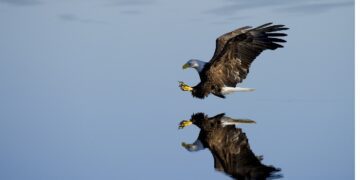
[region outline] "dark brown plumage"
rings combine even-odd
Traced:
[[[243,123],[250,123],[250,120],[239,120],[226,117],[225,114],[220,114],[213,117],[209,117],[202,113],[197,113],[192,116],[190,121],[201,129],[197,140],[192,144],[182,143],[183,146],[190,151],[194,151],[201,150],[201,146],[210,150],[214,160],[214,167],[216,170],[224,172],[232,177],[236,179],[260,180],[265,179],[268,177],[276,178],[282,176],[275,173],[281,170],[280,169],[262,164],[261,161],[262,158],[254,154],[251,149],[246,135],[240,128],[236,128],[234,124]]]
[[[287,34],[278,32],[289,29],[282,25],[272,25],[272,23],[268,23],[252,29],[248,26],[240,28],[225,34],[216,39],[216,49],[212,58],[199,73],[201,82],[192,88],[192,96],[203,99],[211,93],[219,97],[225,98],[222,88],[225,87],[236,87],[236,85],[244,80],[249,72],[250,65],[258,55],[263,51],[268,49],[273,50],[284,47],[278,43],[283,43],[287,41],[279,38],[286,36]]]

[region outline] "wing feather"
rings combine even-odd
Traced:
[[[208,65],[204,70],[204,74],[212,83],[217,82],[217,86],[230,86],[235,87],[237,83],[241,83],[246,77],[249,72],[250,65],[260,53],[267,49],[273,50],[284,47],[280,43],[285,43],[286,41],[280,38],[288,35],[287,34],[277,32],[289,29],[282,25],[272,25],[272,23],[267,23],[252,29],[248,26],[240,28],[220,36],[216,41],[216,49],[213,57],[208,64]]]
[[[219,55],[219,54],[223,49],[225,45],[228,41],[230,39],[236,36],[245,32],[247,31],[245,30],[252,28],[249,26],[244,26],[246,27],[242,27],[235,30],[222,35],[216,39],[216,48],[212,59]]]

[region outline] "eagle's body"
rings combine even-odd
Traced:
[[[287,42],[279,38],[287,35],[284,33],[278,33],[278,31],[286,30],[289,29],[283,26],[285,25],[270,25],[273,23],[268,23],[252,29],[248,26],[240,28],[220,36],[216,41],[216,50],[211,60],[207,63],[202,61],[193,59],[188,61],[183,67],[184,69],[190,67],[195,68],[199,74],[201,82],[192,88],[181,81],[180,88],[185,91],[191,91],[193,96],[202,99],[206,97],[211,93],[219,97],[225,98],[225,95],[229,93],[241,91],[250,91],[255,90],[250,88],[239,88],[235,86],[244,80],[249,72],[250,65],[261,52],[268,49],[273,50],[283,47],[283,46],[277,43]]]
[[[202,113],[197,113],[192,116],[190,121],[201,129],[196,141],[191,144],[182,143],[183,147],[192,152],[201,150],[207,148],[209,149],[214,159],[214,167],[216,170],[224,172],[236,179],[251,179],[264,180],[268,177],[279,177],[281,176],[275,173],[281,170],[280,169],[265,165],[261,163],[262,156],[257,156],[252,152],[246,135],[240,128],[236,128],[235,124],[244,123],[251,123],[255,121],[244,119],[246,120],[233,119],[222,114],[217,115],[213,117],[208,117]],[[186,120],[181,123],[187,122]]]

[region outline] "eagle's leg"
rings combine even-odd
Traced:
[[[179,81],[179,86],[182,91],[192,91],[193,88],[190,86],[181,81]]]

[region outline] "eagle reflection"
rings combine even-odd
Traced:
[[[209,117],[203,113],[196,113],[188,120],[181,121],[178,128],[181,129],[192,124],[193,124],[200,128],[200,132],[196,141],[192,144],[182,143],[183,147],[192,152],[201,150],[207,148],[209,149],[214,159],[214,167],[216,170],[224,172],[234,178],[241,180],[250,180],[273,179],[283,177],[275,172],[280,172],[280,169],[270,166],[265,165],[261,163],[262,157],[254,154],[250,148],[246,135],[240,128],[236,128],[235,124],[246,123],[254,123],[256,122],[248,119],[233,119],[227,116],[223,113],[213,117]]]

